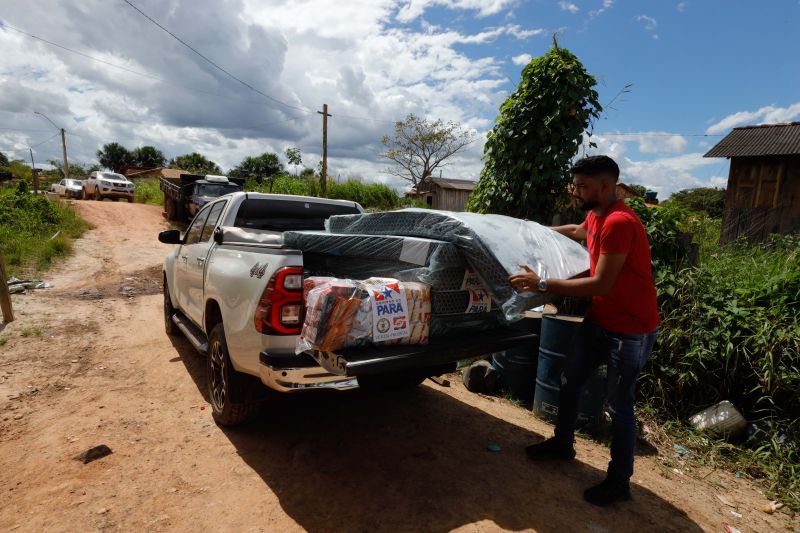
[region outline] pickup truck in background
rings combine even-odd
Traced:
[[[335,353],[295,352],[305,310],[303,283],[306,277],[316,275],[303,262],[303,252],[282,244],[282,232],[290,230],[324,230],[324,221],[332,215],[363,213],[361,206],[354,202],[297,196],[236,192],[213,200],[202,207],[182,236],[177,229],[159,233],[159,241],[176,246],[166,259],[163,267],[164,321],[166,332],[171,335],[181,332],[206,359],[208,390],[214,420],[221,425],[235,425],[251,419],[263,408],[268,390],[287,392],[319,389],[386,388],[404,388],[418,386],[425,378],[455,370],[457,361],[520,346],[536,337],[518,330],[494,330],[432,339],[428,345],[361,346],[343,349]]]
[[[121,198],[126,199],[129,203],[133,202],[135,186],[124,175],[112,172],[93,171],[87,179],[83,181],[82,185],[83,191],[83,199],[93,199],[101,202],[104,198],[111,198],[114,202]]]
[[[226,176],[207,175],[181,174],[179,178],[160,177],[160,188],[164,193],[164,210],[167,220],[174,221],[184,221],[190,219],[196,215],[200,209],[210,201],[224,195],[242,190],[242,186]]]

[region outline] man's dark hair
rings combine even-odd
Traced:
[[[593,176],[604,174],[610,174],[614,177],[615,181],[618,180],[620,172],[618,165],[612,158],[604,155],[591,156],[580,159],[574,163],[570,170],[573,175],[578,173]]]

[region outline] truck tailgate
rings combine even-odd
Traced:
[[[428,345],[406,345],[366,346],[343,349],[336,352],[314,352],[310,355],[324,368],[332,374],[349,377],[386,374],[437,366],[482,355],[519,347],[531,346],[538,334],[509,329],[496,329],[483,332],[455,337],[443,337],[432,339]]]

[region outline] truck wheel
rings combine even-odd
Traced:
[[[94,192],[94,200],[98,201],[102,201],[102,196],[99,190],[99,189],[96,188]]]
[[[168,336],[174,335],[178,333],[178,328],[171,318],[175,315],[175,310],[172,304],[166,279],[165,276],[163,286],[163,291],[164,301],[163,306],[165,330]]]
[[[207,372],[209,397],[212,409],[212,416],[217,424],[225,426],[234,426],[254,419],[260,412],[262,405],[258,400],[259,388],[264,387],[254,377],[239,372],[234,369],[230,360],[222,324],[217,324],[210,333],[207,355]]]

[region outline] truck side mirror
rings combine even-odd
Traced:
[[[213,239],[216,244],[221,245],[223,244],[224,237],[224,233],[222,229],[222,227],[217,227],[214,231],[213,235]]]
[[[182,244],[183,241],[180,235],[179,230],[169,230],[161,231],[158,236],[158,240],[163,243],[168,244]]]

